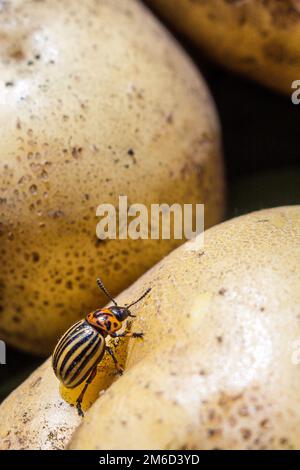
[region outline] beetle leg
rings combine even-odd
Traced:
[[[143,338],[144,334],[143,332],[131,332],[125,331],[125,332],[117,334],[118,333],[111,333],[110,336],[114,338],[125,337],[139,338]]]
[[[114,362],[115,367],[119,375],[122,375],[123,373],[123,368],[122,368],[114,354],[113,350],[108,346],[106,346],[106,349],[111,356]]]
[[[84,415],[81,406],[85,393],[90,383],[92,382],[96,375],[97,369],[97,365],[92,371],[87,380],[79,396],[76,401],[76,406],[79,416],[83,417]]]

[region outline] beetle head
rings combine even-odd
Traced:
[[[125,305],[125,307],[117,306],[113,306],[109,308],[109,309],[120,322],[122,322],[128,318],[129,317],[135,317]]]
[[[149,288],[135,301],[128,305],[122,306],[118,306],[116,302],[110,293],[108,292],[103,283],[100,279],[97,279],[97,284],[98,286],[107,297],[112,301],[114,305],[111,307],[109,307],[109,311],[114,314],[117,320],[121,322],[123,322],[126,318],[131,317],[136,317],[130,312],[130,307],[136,304],[146,296],[151,290],[151,288]]]

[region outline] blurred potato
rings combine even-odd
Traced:
[[[96,210],[99,204],[110,203],[117,207],[119,195],[127,195],[129,205],[136,202],[149,206],[153,203],[205,203],[207,228],[222,219],[224,204],[224,186],[219,125],[213,102],[202,78],[180,48],[141,4],[131,0],[39,1],[13,0],[0,4],[0,73],[1,77],[0,106],[0,219],[1,256],[0,271],[0,337],[14,347],[37,354],[48,354],[59,337],[67,327],[104,301],[96,287],[95,280],[100,274],[113,293],[120,292],[180,242],[176,240],[114,240],[100,241],[96,236]]]
[[[84,405],[84,409],[101,393],[80,424],[75,409],[66,404],[58,394],[59,385],[48,362],[4,401],[0,408],[0,447],[21,448],[18,439],[22,438],[22,446],[26,448],[115,449],[297,449],[300,445],[299,423],[300,419],[299,395],[300,377],[299,360],[300,316],[299,266],[300,262],[300,205],[259,211],[225,222],[205,232],[204,247],[200,236],[195,242],[188,242],[167,256],[118,297],[117,302],[122,305],[138,297],[146,287],[152,286],[152,292],[133,310],[137,316],[132,325],[133,331],[144,331],[145,340],[118,341],[116,353],[126,370],[122,377],[114,381],[112,360],[105,356],[94,383],[90,387]],[[64,429],[50,441],[38,434],[41,424],[49,433],[51,429]],[[75,401],[78,391],[69,392],[63,391],[63,396],[71,402]],[[41,393],[30,385],[40,376]],[[21,418],[26,411],[28,420],[24,422]]]
[[[159,12],[172,24],[201,47],[203,51],[217,62],[232,70],[239,72],[264,84],[274,89],[288,94],[292,93],[291,84],[300,78],[300,0],[294,0],[231,0],[145,0],[149,5],[153,7]]]

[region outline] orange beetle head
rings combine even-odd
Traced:
[[[90,325],[98,329],[107,334],[113,333],[121,328],[123,322],[129,317],[136,317],[130,312],[130,307],[136,304],[146,296],[150,292],[151,288],[148,288],[137,300],[133,302],[128,305],[123,306],[119,306],[115,300],[107,290],[101,280],[97,278],[97,284],[101,291],[112,301],[114,305],[110,307],[97,310],[87,315],[86,320]]]

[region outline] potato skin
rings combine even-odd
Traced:
[[[291,94],[291,86],[293,81],[299,79],[300,73],[300,5],[299,0],[269,0],[265,1],[257,0],[237,0],[233,1],[221,0],[146,0],[146,3],[152,6],[180,30],[195,42],[214,60],[228,68],[252,78],[274,89],[284,93]]]
[[[57,380],[53,373],[50,358],[45,363],[36,370],[23,384],[10,394],[9,398],[1,404],[0,412],[1,416],[0,433],[0,450],[25,450],[29,449],[34,450],[42,449],[46,450],[63,449],[71,436],[75,428],[80,423],[80,419],[73,408],[61,398]]]
[[[96,238],[96,209],[102,202],[118,206],[118,195],[127,195],[129,203],[187,203],[205,202],[207,227],[222,219],[224,204],[224,186],[219,127],[214,105],[204,82],[183,52],[146,9],[136,1],[122,0],[77,0],[32,2],[15,0],[1,4],[0,17],[1,38],[0,53],[1,97],[0,114],[1,137],[0,146],[0,228],[1,250],[0,285],[0,337],[11,345],[38,354],[50,353],[59,336],[74,322],[104,302],[95,284],[96,277],[101,275],[114,294],[121,291],[177,245],[179,241],[112,240],[102,243]]]
[[[113,383],[110,377],[112,366],[111,361],[104,364],[89,392],[94,399],[100,390],[106,389],[86,414],[81,425],[71,417],[72,436],[69,448],[74,449],[290,449],[300,447],[299,364],[300,314],[299,270],[300,254],[300,205],[259,211],[221,224],[205,232],[205,246],[187,243],[170,254],[118,297],[118,302],[122,304],[137,297],[147,286],[152,286],[152,291],[133,312],[137,314],[132,327],[134,331],[145,331],[144,341],[119,342],[117,353],[124,362],[124,349],[127,357],[125,374]],[[58,384],[52,373],[51,388],[57,390],[43,400],[31,425],[15,418],[30,408],[28,380],[7,398],[0,408],[0,449],[4,444],[4,436],[11,429],[10,440],[17,446],[15,436],[25,436],[25,445],[30,446],[35,439],[33,434],[46,419],[53,428],[52,414],[47,412],[59,398],[57,392]],[[65,421],[64,414],[57,410],[55,425]],[[51,365],[47,363],[43,375],[50,375]],[[64,445],[68,445],[71,432],[69,427]],[[23,398],[16,406],[16,395]],[[38,442],[41,448],[48,443]]]
[[[6,398],[0,406],[0,450],[11,450],[15,449],[22,450],[62,450],[66,448],[75,429],[82,422],[74,405],[83,387],[84,383],[73,389],[68,389],[62,386],[54,374],[52,367],[51,358],[39,367],[15,390]],[[97,375],[93,382],[92,386],[87,389],[82,405],[84,411],[98,398],[99,391],[103,392],[117,379],[114,365],[109,355],[105,354],[97,370]],[[120,363],[124,368],[128,339],[115,348]]]
[[[125,374],[98,399],[87,413],[81,425],[74,433],[70,445],[71,449],[294,449],[300,448],[300,412],[299,399],[300,377],[299,360],[300,314],[299,268],[300,262],[300,205],[257,212],[221,224],[205,232],[204,249],[188,243],[174,251],[146,274],[127,291],[125,297],[133,298],[148,285],[152,286],[152,293],[139,308],[133,329],[145,331],[144,343],[130,343]]]

